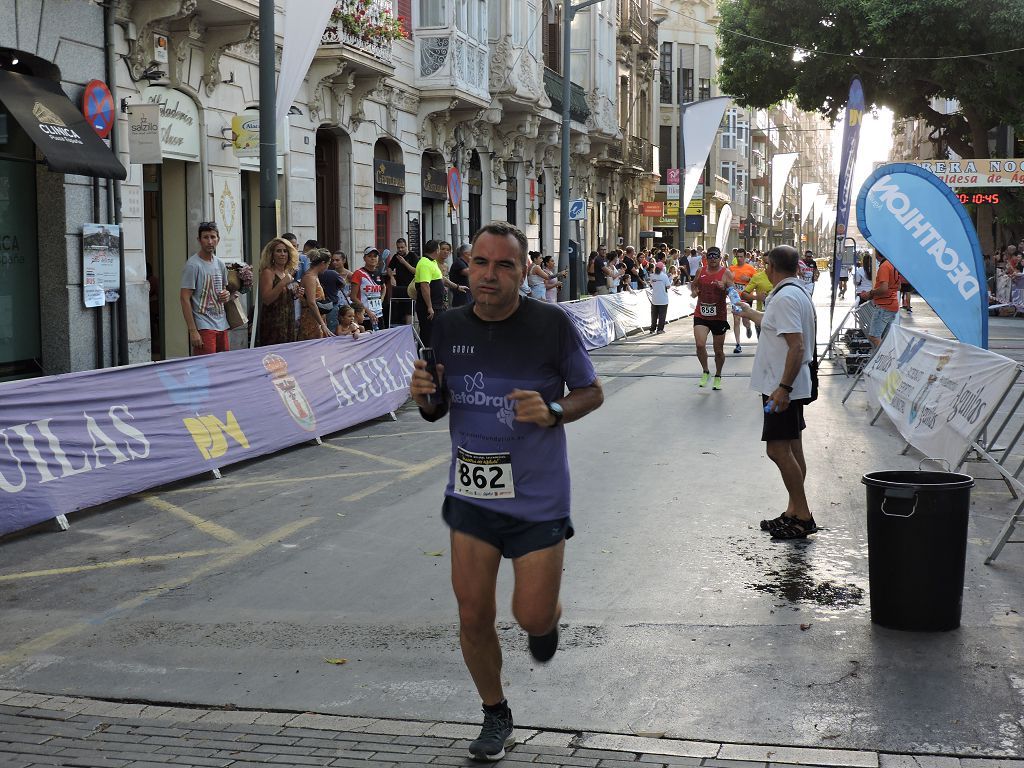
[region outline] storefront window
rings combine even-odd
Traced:
[[[0,380],[39,373],[41,354],[37,232],[35,151],[28,137],[11,117],[0,106],[0,153],[6,157],[0,160]]]

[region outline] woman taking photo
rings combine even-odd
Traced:
[[[551,303],[558,303],[558,290],[563,284],[560,278],[564,278],[569,271],[555,272],[554,256],[548,255],[541,258],[541,270],[548,276],[545,282],[545,300]]]
[[[257,346],[265,346],[296,341],[296,323],[294,309],[294,300],[300,287],[294,276],[299,263],[297,250],[289,241],[281,238],[274,238],[262,249],[259,265],[259,286],[260,308],[257,325]]]
[[[327,269],[331,258],[330,252],[324,248],[311,253],[310,265],[302,279],[304,293],[299,321],[298,340],[307,340],[325,338],[333,335],[326,322],[326,316],[331,307],[326,301],[324,292],[319,280],[320,274]]]

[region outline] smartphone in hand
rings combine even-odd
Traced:
[[[426,369],[432,378],[436,389],[435,393],[425,396],[429,405],[440,405],[443,401],[443,396],[441,390],[441,384],[436,367],[436,361],[433,349],[425,346],[421,351],[421,357],[426,363]]]

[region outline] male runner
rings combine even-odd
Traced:
[[[741,293],[745,291],[747,285],[756,273],[757,269],[746,261],[747,254],[744,248],[734,249],[735,263],[729,267],[735,286]],[[740,326],[741,322],[745,329],[747,338],[751,338],[753,332],[749,320],[735,316],[732,325],[736,342],[733,353],[742,353],[742,347],[740,341]]]
[[[434,422],[450,411],[452,461],[442,514],[451,531],[452,584],[459,607],[461,649],[482,701],[485,720],[479,737],[468,746],[472,758],[499,761],[514,742],[512,714],[504,697],[501,678],[501,651],[496,630],[496,579],[502,556],[512,559],[515,577],[511,612],[528,635],[531,655],[540,662],[547,662],[557,650],[560,588],[565,540],[574,534],[570,514],[570,484],[564,423],[581,418],[604,402],[602,389],[583,343],[567,315],[556,305],[520,298],[519,287],[526,275],[528,246],[525,234],[511,224],[493,221],[476,233],[469,262],[469,282],[475,302],[437,316],[431,336],[442,403],[429,404],[427,397],[438,391],[423,361],[417,361],[409,389],[424,418]]]
[[[701,364],[703,371],[699,384],[702,388],[706,386],[710,375],[708,368],[708,360],[706,344],[709,331],[713,336],[713,343],[716,367],[712,389],[721,390],[721,375],[725,360],[724,339],[730,325],[727,314],[726,303],[726,294],[729,287],[733,285],[733,278],[728,269],[721,264],[721,251],[716,245],[707,250],[707,267],[701,269],[691,285],[691,295],[698,299],[694,314],[694,333],[698,360]]]

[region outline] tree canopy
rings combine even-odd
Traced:
[[[921,117],[944,132],[948,145],[962,157],[988,157],[987,130],[1001,124],[1024,125],[1024,52],[993,55],[989,52],[1019,48],[1019,22],[1024,16],[1024,0],[755,0],[720,0],[720,89],[745,107],[764,109],[791,98],[803,110],[816,111],[835,121],[846,104],[851,77],[860,74],[868,106],[888,106],[898,118]],[[945,115],[931,108],[932,98],[956,99],[962,107],[959,114]]]

